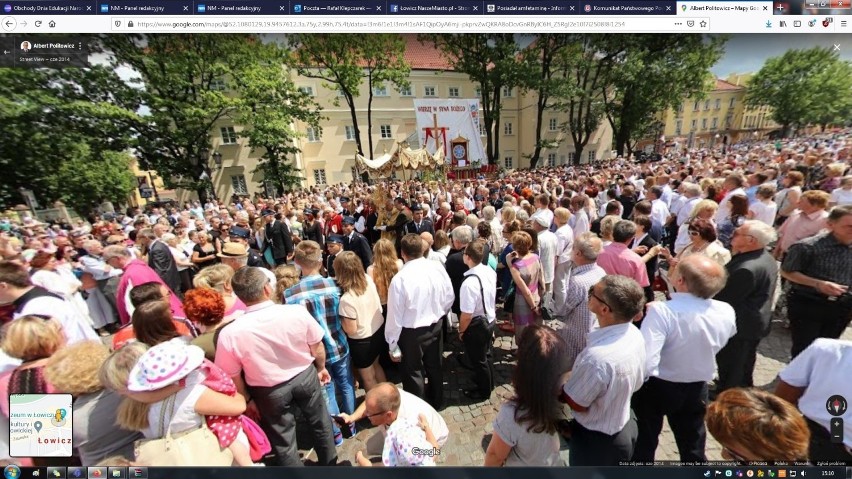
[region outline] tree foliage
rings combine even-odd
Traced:
[[[374,153],[372,129],[372,104],[375,88],[385,87],[389,84],[400,90],[410,85],[408,78],[411,69],[404,56],[406,46],[404,38],[397,34],[371,34],[354,37],[349,32],[339,34],[294,34],[287,37],[293,52],[293,65],[301,76],[323,80],[324,87],[339,91],[349,109],[355,136],[358,154],[372,158]],[[367,107],[367,132],[369,155],[364,154],[358,117],[356,100],[360,95],[360,90],[365,81],[368,90]]]
[[[617,60],[604,89],[605,112],[614,132],[614,142],[619,155],[630,154],[635,141],[645,135],[660,113],[677,106],[684,98],[702,97],[711,86],[713,77],[709,69],[722,57],[727,38],[722,36],[706,37],[695,35],[646,34],[642,35],[608,35],[601,43],[601,50]]]
[[[483,118],[486,130],[486,153],[490,162],[494,163],[500,155],[499,145],[500,135],[494,126],[500,124],[503,88],[513,88],[519,86],[524,71],[520,54],[521,50],[513,34],[442,34],[421,35],[420,40],[425,43],[432,43],[440,50],[456,72],[464,73],[480,87]]]
[[[132,132],[139,124],[138,110],[141,99],[137,91],[125,84],[110,67],[94,66],[86,69],[0,69],[0,124],[4,124],[4,141],[0,143],[0,169],[4,172],[0,181],[0,206],[9,207],[22,202],[18,189],[25,188],[33,191],[40,204],[45,205],[61,199],[81,212],[85,212],[104,201],[124,202],[132,189],[132,182],[124,181],[132,176],[126,166],[122,174],[117,168],[132,142]]]
[[[848,61],[841,60],[838,53],[828,48],[816,47],[808,50],[789,50],[779,57],[770,58],[756,75],[750,80],[746,103],[750,106],[768,106],[772,108],[773,119],[783,127],[784,135],[790,134],[793,127],[797,127],[809,124],[824,125],[847,122],[852,108],[852,67]]]

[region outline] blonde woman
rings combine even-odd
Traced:
[[[82,465],[87,466],[104,464],[107,458],[116,456],[132,460],[134,456],[134,443],[143,437],[140,433],[116,427],[117,414],[122,398],[118,393],[104,389],[98,377],[100,369],[110,354],[109,349],[100,341],[84,341],[59,350],[48,360],[44,371],[46,380],[55,387],[57,393],[64,393],[73,395],[73,439],[75,448],[78,452]]]
[[[690,244],[692,240],[689,234],[689,226],[695,219],[703,219],[708,221],[715,226],[714,217],[718,209],[718,205],[715,201],[708,199],[704,199],[695,204],[688,218],[679,228],[677,237],[675,242],[674,249],[675,254],[679,254],[686,246]]]
[[[613,242],[613,234],[614,228],[616,223],[621,220],[621,217],[616,215],[606,215],[601,221],[600,226],[601,230],[600,237],[602,241],[603,247],[607,246]]]
[[[348,251],[339,254],[334,261],[337,282],[343,292],[339,305],[339,314],[343,328],[347,336],[353,365],[357,370],[365,391],[370,391],[375,385],[387,381],[378,357],[389,348],[385,341],[384,322],[381,300],[375,283],[365,272],[358,256],[354,252]]]
[[[203,287],[215,290],[221,294],[225,303],[225,315],[222,321],[227,322],[244,314],[247,308],[245,304],[234,294],[231,283],[235,271],[229,266],[221,264],[217,264],[206,268],[200,271],[193,280],[194,287],[198,288]]]
[[[276,278],[275,296],[272,301],[281,304],[283,301],[284,291],[297,284],[300,280],[300,271],[293,265],[280,265],[273,272]]]
[[[373,253],[373,264],[367,268],[366,273],[372,278],[376,285],[381,302],[383,316],[386,317],[387,309],[388,291],[391,280],[403,266],[403,262],[397,256],[394,244],[391,240],[381,239],[374,244]]]

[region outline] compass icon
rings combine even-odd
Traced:
[[[836,417],[842,416],[846,413],[848,406],[847,400],[842,396],[838,395],[834,395],[829,397],[826,403],[826,409],[829,414]]]

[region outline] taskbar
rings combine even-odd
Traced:
[[[734,479],[742,478],[763,479],[852,479],[852,465],[815,466],[811,465],[776,466],[772,465],[731,465],[727,463],[712,463],[699,466],[672,465],[603,467],[523,468],[443,467],[420,469],[420,474],[432,474],[444,476],[449,473],[472,479],[517,479],[519,472],[523,477],[525,468],[535,475],[537,479],[624,479],[629,472],[630,479]],[[84,467],[29,467],[10,465],[4,468],[4,479],[216,479],[279,479],[284,468],[289,479],[316,479],[316,468],[293,468],[271,467],[256,468],[152,467],[114,467],[106,466]],[[409,472],[404,468],[322,467],[323,479],[371,479],[378,475],[385,477],[405,479]]]

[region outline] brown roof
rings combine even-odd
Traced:
[[[715,87],[713,91],[728,91],[739,90],[745,88],[742,86],[738,86],[724,80],[717,78]]]
[[[403,34],[402,36],[406,43],[405,59],[411,66],[412,70],[430,70],[453,71],[452,65],[447,60],[441,51],[431,43],[423,43],[419,42],[416,34]]]

